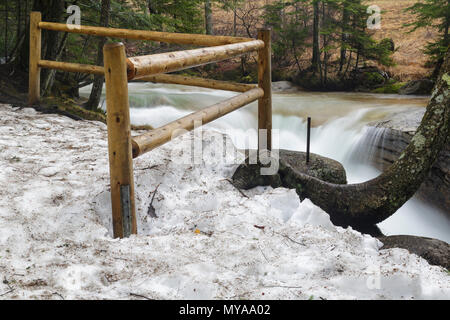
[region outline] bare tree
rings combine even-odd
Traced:
[[[205,24],[206,34],[212,35],[213,33],[213,26],[212,7],[211,0],[205,0]]]
[[[102,92],[104,79],[104,75],[95,75],[93,84],[90,96],[88,101],[85,105],[86,109],[93,110],[98,108]],[[110,12],[110,8],[111,4],[110,0],[102,0],[101,14],[100,19],[100,25],[103,27],[108,27],[109,23]],[[98,41],[97,61],[97,65],[103,65],[103,47],[106,42],[106,38],[100,37]]]
[[[312,64],[314,71],[317,71],[319,67],[320,63],[320,44],[319,46],[320,37],[319,32],[320,34],[320,29],[319,25],[320,19],[320,10],[319,6],[320,2],[319,0],[313,0],[314,15],[313,24],[313,49]]]

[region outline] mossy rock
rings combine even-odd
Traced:
[[[443,241],[435,239],[406,235],[394,236],[380,237],[379,239],[383,244],[382,249],[398,248],[407,249],[410,253],[415,254],[425,259],[432,265],[436,265],[441,266],[447,269],[450,269],[450,245]]]
[[[57,114],[63,115],[71,118],[75,120],[86,120],[99,121],[106,124],[106,115],[104,111],[100,109],[93,110],[89,110],[85,109],[78,104],[80,103],[70,98],[52,97],[43,98],[40,105],[35,107],[36,110],[44,113]],[[149,125],[131,125],[131,129],[137,131],[149,131],[155,129]]]
[[[406,95],[430,95],[432,90],[434,86],[434,82],[428,79],[422,79],[420,80],[414,80],[407,83],[402,87],[400,88],[399,93],[399,94]]]
[[[327,182],[338,184],[346,184],[347,182],[345,169],[340,163],[334,160],[314,154],[310,154],[310,161],[308,165],[306,162],[306,153],[286,150],[279,150],[280,169],[288,165],[300,172]],[[232,178],[234,184],[237,188],[246,190],[260,186],[284,187],[297,189],[297,192],[301,192],[301,186],[296,185],[295,177],[282,176],[278,173],[274,175],[261,175],[261,168],[266,166],[259,164],[249,164],[248,156],[246,161],[237,168]]]
[[[391,82],[379,88],[375,89],[371,91],[372,93],[389,94],[398,94],[400,89],[407,83],[404,82]]]
[[[311,153],[310,156],[310,161],[308,165],[306,162],[306,152],[301,152],[285,150],[280,150],[280,162],[285,163],[289,165],[300,172],[327,182],[338,184],[347,184],[346,172],[342,164],[332,159]]]
[[[365,72],[364,75],[364,81],[363,85],[370,88],[371,87],[382,84],[385,82],[385,78],[378,72]]]
[[[52,113],[64,115],[76,120],[82,120],[80,119],[98,121],[106,123],[106,116],[104,112],[100,109],[94,110],[87,110],[80,106],[78,102],[74,100],[67,97],[46,97],[42,99],[40,104],[33,107],[38,111],[45,113]]]
[[[245,83],[249,84],[257,82],[252,78],[252,76],[251,75],[248,75],[241,77],[240,81],[241,83]]]
[[[232,178],[233,185],[239,189],[248,190],[260,186],[270,186],[274,188],[282,187],[282,182],[280,177],[278,174],[274,175],[261,175],[261,168],[264,167],[260,164],[250,164],[247,157],[246,161],[237,168]]]

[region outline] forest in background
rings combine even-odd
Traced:
[[[377,1],[381,8],[381,29],[368,29],[368,21],[375,11],[367,11],[370,1],[356,0],[271,0],[104,0],[100,1],[78,0],[69,1],[49,0],[2,1],[0,8],[0,21],[3,31],[0,37],[1,65],[4,83],[16,78],[15,88],[26,93],[28,61],[28,20],[30,11],[42,11],[44,21],[66,22],[70,15],[66,9],[72,4],[81,8],[81,24],[86,25],[97,25],[118,28],[255,37],[257,28],[269,25],[273,30],[273,81],[290,80],[307,89],[314,90],[382,90],[379,92],[393,92],[407,80],[422,77],[435,77],[445,51],[449,43],[450,0],[429,0]],[[102,65],[102,48],[106,41],[118,41],[122,39],[108,39],[82,35],[43,31],[43,59]],[[43,96],[78,98],[78,88],[94,83],[89,101],[83,101],[83,106],[89,110],[96,110],[99,104],[103,81],[101,76],[74,74],[42,70],[42,92]],[[233,61],[195,69],[190,73],[226,80],[245,82],[256,82],[255,56],[248,55]],[[161,43],[123,40],[129,56],[179,50],[183,47]]]

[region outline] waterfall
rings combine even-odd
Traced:
[[[385,141],[387,134],[388,129],[384,128],[380,128],[371,126],[365,126],[363,129],[361,138],[355,145],[351,150],[351,154],[357,162],[362,163],[373,165],[381,170],[385,168],[382,159],[386,159],[386,145]]]
[[[449,242],[450,238],[450,219],[448,215],[440,209],[436,208],[431,205],[420,200],[415,196],[409,201],[392,216],[378,225],[386,235],[395,234],[408,234],[438,238],[443,240]],[[399,156],[409,143],[409,139],[405,138],[406,133],[401,132],[387,128],[382,128],[370,126],[364,127],[362,137],[355,146],[351,153],[358,163],[370,165],[381,170],[387,169]]]

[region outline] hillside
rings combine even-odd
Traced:
[[[432,29],[421,29],[411,33],[407,33],[407,29],[401,27],[406,23],[410,23],[415,19],[413,15],[404,12],[404,9],[414,4],[417,0],[399,0],[395,1],[389,0],[379,0],[375,1],[369,1],[366,3],[378,5],[382,10],[382,28],[374,33],[375,39],[389,38],[393,39],[397,50],[394,54],[394,60],[397,66],[388,69],[391,73],[402,81],[422,78],[432,70],[424,67],[428,58],[422,51],[427,43],[437,36],[437,32]]]
[[[373,31],[374,38],[378,40],[385,38],[389,38],[393,39],[397,50],[393,56],[396,66],[387,69],[400,81],[404,81],[421,78],[427,75],[431,70],[425,67],[427,56],[422,51],[427,42],[433,39],[437,34],[435,30],[431,29],[424,29],[418,30],[412,33],[407,33],[408,29],[402,27],[405,23],[409,23],[414,19],[413,15],[403,11],[408,7],[415,3],[416,0],[373,0],[365,2],[369,5],[378,5],[382,11],[382,29]],[[250,33],[255,37],[255,27],[262,25],[261,15],[263,14],[261,9],[265,4],[273,2],[273,0],[250,0],[246,2],[245,9],[238,13],[245,19],[237,18],[238,29],[238,33],[247,36],[248,31],[245,25],[253,24],[253,28],[250,29]],[[215,32],[222,33],[232,34],[233,30],[233,12],[225,12],[216,7],[214,13]]]

